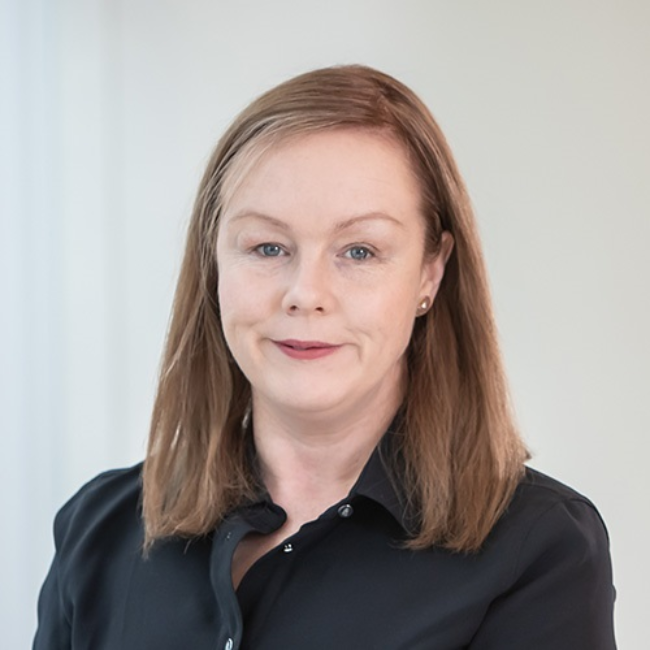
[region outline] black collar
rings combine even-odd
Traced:
[[[361,472],[358,479],[344,501],[350,500],[358,496],[370,499],[388,511],[407,533],[413,533],[417,528],[417,516],[414,508],[408,501],[402,482],[403,473],[401,469],[403,465],[400,450],[401,418],[397,415],[376,447]],[[277,518],[280,513],[282,518],[286,517],[284,511],[272,501],[271,496],[261,482],[257,497],[253,501],[246,504],[238,511],[250,522],[255,521],[255,528],[261,532],[276,529],[278,524]],[[256,459],[252,434],[249,438],[251,445],[249,458],[256,473],[259,477],[259,466]]]
[[[407,532],[412,533],[417,527],[417,518],[414,506],[409,503],[403,483],[403,461],[400,449],[400,438],[403,434],[401,428],[401,418],[396,417],[373,452],[352,489],[350,495],[354,496],[358,495],[371,499],[387,510],[402,527]]]

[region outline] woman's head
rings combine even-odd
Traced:
[[[391,148],[412,174],[414,206],[422,220],[422,264],[438,259],[438,271],[447,262],[444,278],[413,290],[435,298],[432,308],[418,318],[407,346],[401,445],[410,500],[420,509],[424,532],[417,538],[425,545],[437,539],[461,549],[477,545],[480,516],[463,513],[457,505],[460,489],[468,499],[474,496],[484,505],[482,518],[489,523],[500,510],[514,483],[525,453],[512,427],[495,335],[482,257],[469,201],[443,134],[422,102],[400,82],[375,70],[360,66],[345,66],[313,71],[290,80],[261,96],[242,112],[222,138],[208,164],[197,197],[176,297],[153,420],[148,463],[145,473],[145,510],[151,537],[173,531],[189,533],[206,529],[255,488],[240,424],[251,398],[249,383],[228,350],[222,327],[231,314],[221,313],[219,272],[229,268],[219,256],[221,233],[245,187],[273,156],[306,144],[344,136]],[[486,506],[485,483],[491,481],[497,486],[486,494],[491,506]],[[168,487],[158,490],[164,478]],[[211,506],[196,507],[198,501]]]
[[[421,189],[402,145],[383,132],[355,127],[323,130],[281,140],[263,154],[240,181],[220,213],[216,248],[221,324],[230,351],[252,387],[254,415],[264,408],[330,422],[362,418],[376,421],[381,428],[388,425],[402,401],[406,371],[405,356],[416,316],[427,313],[420,305],[433,303],[453,243],[446,233],[442,252],[426,252],[426,221],[421,212]]]
[[[445,230],[458,240],[459,248],[450,261],[449,277],[441,287],[441,294],[432,311],[418,325],[412,347],[422,346],[416,340],[423,337],[428,324],[435,320],[437,312],[460,306],[452,294],[456,292],[458,256],[466,253],[467,246],[476,247],[473,223],[467,223],[468,202],[463,185],[443,135],[428,110],[415,94],[395,79],[375,70],[360,66],[343,66],[314,71],[289,80],[258,98],[236,119],[219,143],[205,173],[195,211],[198,257],[202,282],[207,300],[214,298],[214,287],[218,285],[218,264],[215,254],[221,218],[239,187],[264,156],[289,141],[315,133],[339,130],[368,132],[390,140],[402,149],[412,168],[417,184],[418,199],[426,227],[425,251],[430,257],[438,254]],[[475,251],[468,251],[467,264],[472,266],[476,259]],[[482,269],[466,269],[481,281]]]

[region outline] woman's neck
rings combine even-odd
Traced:
[[[256,449],[265,485],[274,501],[285,509],[289,518],[296,526],[317,517],[329,506],[345,497],[358,478],[369,457],[394,416],[399,404],[387,404],[381,409],[370,410],[345,418],[317,418],[294,415],[266,408],[262,400],[253,401],[253,427]]]

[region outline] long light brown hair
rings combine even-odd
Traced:
[[[258,98],[238,116],[216,147],[201,182],[193,212],[160,373],[143,476],[144,494],[145,547],[159,538],[173,535],[196,536],[211,531],[229,511],[255,496],[258,487],[250,456],[250,443],[241,426],[252,396],[250,385],[230,355],[223,336],[217,293],[216,239],[220,217],[226,198],[263,150],[284,139],[319,130],[347,128],[371,129],[391,136],[405,148],[422,190],[421,208],[427,224],[427,252],[437,254],[443,231],[451,232],[455,245],[432,310],[416,320],[407,355],[408,377],[399,438],[400,479],[411,507],[416,507],[420,525],[408,543],[413,549],[438,545],[457,551],[477,551],[508,503],[523,472],[527,453],[514,426],[495,328],[485,268],[470,201],[445,138],[427,108],[411,90],[388,75],[364,66],[341,66],[312,71],[285,82]]]

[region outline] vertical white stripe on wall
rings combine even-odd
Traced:
[[[54,512],[81,483],[109,465],[125,462],[123,336],[123,223],[120,150],[119,3],[96,1],[5,0],[2,5],[2,68],[0,112],[1,210],[0,243],[1,269],[1,377],[2,435],[0,442],[3,485],[0,495],[2,522],[0,561],[0,643],[1,648],[28,648],[35,624],[35,595],[52,555],[51,526]]]
[[[0,126],[2,134],[0,150],[0,220],[0,272],[1,374],[0,398],[2,422],[0,465],[3,479],[0,495],[2,530],[0,537],[0,647],[12,648],[27,647],[33,626],[35,591],[49,556],[52,501],[60,469],[60,442],[62,434],[62,384],[52,379],[62,375],[61,238],[61,218],[56,186],[55,103],[54,96],[56,65],[53,59],[52,26],[47,0],[3,2],[0,23],[2,31]]]

